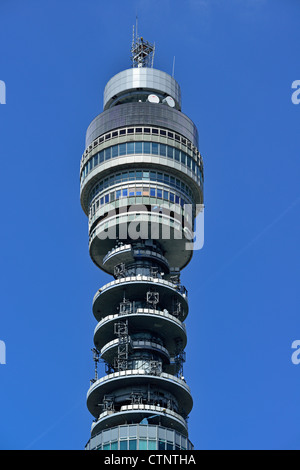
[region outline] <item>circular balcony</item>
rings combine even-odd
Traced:
[[[170,355],[167,349],[160,344],[154,341],[144,340],[140,340],[134,341],[133,339],[130,343],[130,347],[133,353],[141,349],[144,351],[148,351],[152,352],[161,357],[164,363],[170,363]],[[120,343],[120,339],[118,338],[113,340],[108,343],[101,349],[100,353],[103,360],[110,364],[113,364],[114,359],[117,355],[118,347]]]
[[[93,302],[93,313],[97,321],[100,321],[102,318],[116,313],[126,292],[126,298],[133,301],[146,301],[147,292],[151,291],[159,293],[159,305],[168,311],[174,310],[174,301],[181,305],[182,318],[185,319],[188,313],[188,308],[187,293],[184,287],[178,287],[174,284],[168,281],[162,279],[145,276],[130,276],[113,281],[101,287],[94,297]]]
[[[188,435],[187,423],[185,419],[179,414],[171,410],[159,406],[139,404],[135,404],[131,405],[125,405],[121,407],[120,411],[105,411],[101,413],[97,421],[92,424],[91,433],[92,437],[104,429],[118,425],[127,424],[128,422],[141,423],[146,417],[148,424],[160,424],[163,426],[181,433],[186,436]]]
[[[118,238],[121,240],[131,238],[130,235],[136,228],[138,223],[142,228],[140,239],[146,240],[151,239],[158,240],[164,252],[164,255],[171,267],[177,267],[182,270],[189,262],[193,255],[192,246],[193,234],[188,227],[183,227],[180,221],[164,215],[164,216],[150,212],[140,212],[137,218],[133,212],[127,212],[120,215],[114,214],[100,221],[90,233],[90,238],[89,249],[91,258],[96,265],[101,268],[103,265],[103,259],[106,254],[114,248]],[[134,232],[134,236],[140,236]]]
[[[164,256],[157,252],[152,249],[147,249],[147,247],[139,248],[135,248],[130,244],[125,244],[121,246],[115,247],[111,250],[104,256],[102,266],[101,266],[103,270],[110,274],[114,274],[114,267],[116,264],[123,263],[126,265],[131,264],[139,260],[149,260],[161,266],[164,272],[169,272],[169,265],[167,260]]]
[[[177,351],[177,346],[178,340],[182,345],[183,350],[187,342],[187,338],[185,326],[181,321],[166,311],[159,311],[154,309],[142,308],[137,308],[134,312],[123,315],[117,314],[104,317],[97,325],[94,332],[94,343],[97,349],[100,350],[109,342],[115,338],[114,329],[115,322],[122,320],[122,321],[129,320],[129,330],[138,331],[148,331],[154,334],[158,334],[163,341],[166,348],[169,352],[171,356],[175,356]]]
[[[87,395],[87,407],[91,414],[97,419],[99,415],[99,404],[103,402],[104,396],[112,394],[114,390],[122,388],[126,389],[136,387],[140,387],[144,385],[150,385],[150,387],[157,387],[162,390],[171,393],[180,404],[186,415],[188,415],[192,409],[193,403],[192,397],[188,386],[185,381],[169,374],[161,373],[158,375],[151,375],[144,370],[135,369],[133,370],[127,370],[113,373],[103,377],[95,382],[89,389]]]

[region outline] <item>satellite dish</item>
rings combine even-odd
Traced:
[[[160,102],[158,101],[160,101],[158,96],[153,94],[149,95],[148,96],[147,101],[151,103],[156,103],[156,104]]]
[[[170,96],[166,96],[168,97],[164,98],[162,102],[173,108],[174,106],[175,108],[175,103],[174,99]]]

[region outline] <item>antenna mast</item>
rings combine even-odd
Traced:
[[[131,56],[132,66],[140,68],[141,67],[148,67],[153,68],[155,48],[155,43],[151,44],[143,39],[143,37],[138,37],[137,24],[137,16],[136,19],[136,31],[133,24],[133,37],[131,51]]]

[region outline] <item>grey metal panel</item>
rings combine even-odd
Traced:
[[[116,106],[107,110],[100,114],[92,121],[87,130],[86,135],[86,147],[88,147],[93,140],[105,133],[117,128],[133,125],[143,126],[144,125],[151,125],[166,128],[179,133],[185,137],[198,147],[198,132],[195,125],[186,115],[179,111],[164,104],[142,103],[128,103]]]
[[[134,68],[125,70],[117,74],[107,82],[104,92],[104,109],[108,108],[112,97],[126,93],[137,88],[143,88],[155,91],[159,91],[172,97],[175,100],[180,110],[181,106],[181,95],[180,86],[172,76],[162,71],[150,68],[145,68]]]

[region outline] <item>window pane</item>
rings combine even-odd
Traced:
[[[159,441],[158,446],[158,450],[165,450],[165,442],[160,440]]]
[[[106,149],[105,150],[105,160],[107,160],[111,158],[111,147],[110,147]]]
[[[144,153],[146,154],[150,154],[150,142],[144,142]]]
[[[153,197],[156,195],[155,188],[150,188],[150,196],[154,196]]]
[[[157,449],[156,445],[156,441],[154,440],[149,440],[148,443],[148,450],[155,450]]]
[[[99,151],[99,160],[101,164],[104,160],[104,153],[103,149],[100,153]]]
[[[175,160],[178,161],[180,160],[180,151],[177,149],[175,149]]]
[[[111,445],[111,450],[118,450],[118,442],[116,441],[114,442],[112,442]]]
[[[128,441],[126,440],[124,441],[120,441],[120,450],[128,450]]]
[[[134,142],[128,142],[127,145],[127,154],[133,154],[134,152]]]
[[[135,153],[142,153],[142,142],[136,142],[135,145]]]
[[[160,155],[162,156],[166,156],[166,154],[167,146],[164,144],[160,144]]]
[[[119,155],[125,155],[126,153],[126,145],[124,142],[123,144],[119,144]]]
[[[137,442],[134,438],[134,440],[129,440],[129,450],[136,450],[137,444]]]
[[[167,150],[167,154],[168,158],[173,158],[173,154],[174,150],[173,147],[168,146]]]
[[[158,198],[162,198],[162,190],[161,189],[157,189],[157,196]]]
[[[158,143],[152,143],[152,154],[157,155],[158,155]]]
[[[139,441],[139,450],[147,450],[147,440],[141,439]]]
[[[128,190],[127,189],[123,189],[122,195],[124,196],[122,197],[126,197],[128,194]]]
[[[118,156],[118,145],[116,145],[112,147],[112,158],[114,158]]]

